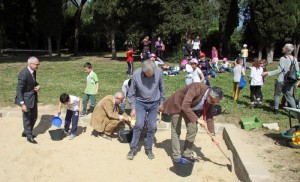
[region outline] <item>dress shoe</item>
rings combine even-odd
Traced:
[[[33,144],[37,144],[37,143],[32,136],[32,138],[30,138],[28,136],[27,141]]]
[[[26,137],[27,135],[24,133],[22,133],[22,137]],[[36,136],[34,135],[31,136],[34,138],[36,138]]]

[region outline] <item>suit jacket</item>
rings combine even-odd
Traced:
[[[15,103],[19,105],[21,101],[24,101],[24,104],[29,108],[33,108],[37,102],[38,98],[37,96],[37,92],[34,91],[34,87],[38,85],[38,84],[34,78],[33,77],[28,68],[26,66],[19,74],[18,79],[18,83],[16,91],[16,96]],[[33,74],[36,75],[36,74],[35,70]]]
[[[183,113],[186,115],[190,122],[196,122],[198,118],[202,116],[202,110],[194,111],[191,109],[198,105],[208,88],[208,86],[204,84],[200,83],[193,83],[177,91],[164,102],[163,106],[164,108],[163,113],[170,114],[178,114]],[[214,132],[213,111],[213,105],[208,103],[207,102],[206,109],[206,120],[208,128],[211,133],[216,133]]]
[[[114,104],[113,100],[114,96],[112,95],[107,95],[109,96],[105,96],[102,100],[101,99],[94,109],[93,113],[92,114],[90,125],[97,131],[99,132],[103,132],[105,127],[105,119],[114,120],[119,120],[119,115],[123,115],[124,117],[128,117],[126,113],[121,110],[119,105],[116,105],[116,111],[114,111]]]

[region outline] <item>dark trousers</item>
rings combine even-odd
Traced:
[[[156,56],[160,58],[162,61],[163,59],[163,51],[158,49],[156,51]]]
[[[127,62],[128,68],[127,73],[129,74],[127,75],[132,75],[133,73],[133,69],[134,69],[133,65],[133,61],[129,62]]]
[[[26,134],[27,137],[30,138],[33,136],[32,133],[33,128],[36,122],[38,114],[37,104],[35,104],[33,108],[27,108],[27,112],[23,112],[23,125],[24,131],[23,129],[23,134]]]
[[[137,147],[140,137],[142,131],[144,127],[147,113],[148,112],[147,132],[147,136],[145,150],[152,150],[153,139],[156,131],[156,127],[157,117],[159,106],[159,101],[147,103],[138,101],[136,101],[136,123],[134,127],[133,128],[133,137],[131,142],[130,145],[131,150],[136,151],[137,151]]]
[[[262,95],[261,90],[261,86],[252,86],[251,84],[250,89],[250,101],[253,102],[255,101],[255,96],[256,98],[256,99],[260,101],[261,102]]]
[[[197,58],[198,61],[200,54],[200,49],[193,49],[192,52],[192,56],[193,58]]]
[[[72,122],[71,134],[76,134],[77,130],[79,115],[79,111],[74,111],[67,109],[65,120],[65,124],[64,129],[67,133],[69,131],[70,123]]]

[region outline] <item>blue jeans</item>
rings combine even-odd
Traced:
[[[76,134],[77,130],[79,115],[79,111],[74,111],[67,109],[65,120],[65,122],[64,131],[68,132],[69,130],[69,128],[72,121],[71,135],[72,134]]]
[[[156,127],[157,117],[159,106],[159,101],[146,103],[144,102],[136,101],[136,123],[134,127],[133,128],[133,135],[132,140],[130,144],[130,149],[134,151],[137,151],[137,147],[140,137],[143,127],[144,129],[145,120],[147,112],[148,112],[147,131],[147,136],[145,150],[147,151],[152,150],[153,139],[156,131]]]
[[[133,68],[134,70],[133,65],[133,61],[129,62],[127,62],[128,67],[127,71],[128,75],[132,75],[133,73]]]
[[[246,64],[246,60],[247,58],[246,57],[242,57],[243,59],[243,67],[246,68],[247,68]]]

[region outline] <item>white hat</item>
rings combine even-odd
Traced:
[[[247,47],[247,44],[244,44],[243,46],[244,48]]]

